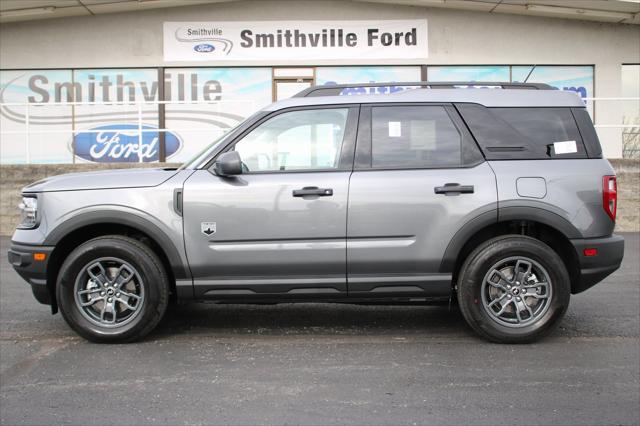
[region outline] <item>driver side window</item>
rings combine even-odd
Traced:
[[[239,154],[248,172],[300,170],[314,170],[337,169],[347,121],[348,108],[332,108],[328,109],[305,110],[282,113],[266,121],[253,130],[235,145],[235,149]]]

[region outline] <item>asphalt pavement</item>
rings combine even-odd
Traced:
[[[1,425],[28,424],[506,424],[513,425],[546,424],[640,424],[640,238],[637,234],[627,234],[624,267],[589,291],[572,297],[570,309],[557,331],[539,343],[527,345],[494,345],[475,337],[455,308],[427,306],[358,306],[337,304],[227,305],[199,304],[173,306],[156,330],[142,343],[119,345],[94,345],[73,334],[60,315],[51,316],[49,308],[34,301],[28,286],[14,272],[5,259],[9,241],[5,236],[0,241],[0,421]]]

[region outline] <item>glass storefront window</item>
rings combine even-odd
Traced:
[[[316,85],[335,84],[367,83],[384,82],[412,82],[421,80],[421,70],[420,66],[347,66],[343,67],[316,67]]]
[[[421,66],[349,66],[345,67],[320,67],[316,68],[316,85],[337,84],[365,83],[388,82],[415,82],[421,80]],[[405,90],[404,86],[391,86],[387,87],[366,88],[362,87],[349,88],[342,91],[341,95],[362,94],[385,94]]]
[[[77,162],[149,162],[158,161],[160,148],[160,134],[154,130],[158,128],[158,73],[156,69],[85,69],[73,71],[74,84],[83,90],[75,97],[81,102],[98,104],[80,105],[75,106],[73,117],[74,128],[81,130],[74,136],[74,151]],[[141,101],[141,123],[138,122],[139,112],[138,105]],[[176,143],[169,137],[169,146],[173,147]],[[143,130],[142,137],[138,136],[140,126]]]
[[[473,81],[484,82],[502,82],[509,81],[510,76],[509,71],[509,66],[429,66],[427,70],[428,80],[434,82],[469,82]]]
[[[176,162],[183,162],[191,158],[214,140],[218,138],[259,109],[271,103],[272,99],[272,68],[169,68],[165,72],[165,98],[168,102],[165,109],[165,126],[168,130],[167,134],[175,134],[182,142],[181,149],[167,161]]]
[[[50,163],[71,163],[74,159],[71,151],[73,107],[66,103],[76,100],[77,88],[73,83],[71,70],[14,70],[0,72],[0,111],[0,164]]]
[[[594,97],[593,88],[594,75],[593,66],[512,66],[512,82],[522,82],[526,81],[532,83],[545,83],[562,90],[574,91],[580,95],[583,99]],[[592,116],[592,102],[588,102],[587,107]]]
[[[562,90],[570,90],[579,94],[583,99],[594,97],[593,88],[594,77],[593,66],[564,66],[546,65],[542,66],[526,65],[518,65],[510,66],[429,66],[427,70],[428,81],[437,82],[465,82],[469,81],[496,82],[518,82],[545,83]],[[587,108],[592,116],[592,102],[587,102]]]
[[[577,92],[582,98],[593,97],[593,66],[512,66],[512,82],[523,82],[525,81],[533,83],[545,83],[562,90],[569,90]]]

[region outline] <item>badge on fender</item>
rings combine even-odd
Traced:
[[[212,234],[216,233],[216,222],[201,222],[201,232],[207,236],[211,236]]]

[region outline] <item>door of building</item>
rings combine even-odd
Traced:
[[[273,100],[276,101],[286,99],[292,97],[297,93],[313,85],[315,80],[315,68],[273,68]]]

